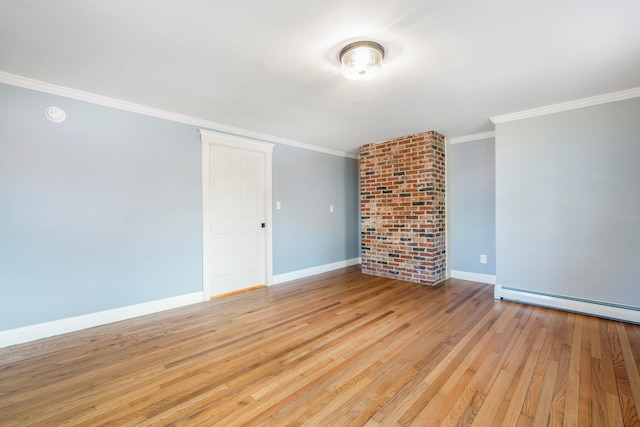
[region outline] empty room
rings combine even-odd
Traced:
[[[640,426],[640,2],[630,0],[520,2],[503,0],[295,1],[42,1],[0,2],[0,426]]]

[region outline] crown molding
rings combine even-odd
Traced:
[[[457,137],[449,138],[449,142],[452,144],[462,143],[466,142],[477,141],[486,139],[495,138],[495,131],[488,131],[490,132],[485,132]]]
[[[495,124],[504,123],[529,118],[588,107],[613,102],[620,101],[633,98],[640,97],[640,87],[630,89],[592,97],[536,108],[508,114],[491,117],[490,120]]]
[[[215,122],[150,107],[83,91],[36,80],[0,71],[0,83],[16,86],[86,102],[149,116],[217,131],[231,135],[239,136],[265,142],[276,143],[337,156],[359,159],[359,154],[332,149],[296,141]]]

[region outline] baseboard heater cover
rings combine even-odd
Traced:
[[[630,306],[566,296],[538,292],[496,285],[494,289],[494,298],[535,305],[594,316],[633,323],[640,324],[640,307]]]

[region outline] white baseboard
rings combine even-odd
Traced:
[[[184,306],[203,301],[203,292],[197,292],[189,294],[124,307],[78,316],[8,330],[0,331],[0,348],[31,341],[102,325]]]
[[[500,285],[496,285],[494,289],[494,299],[502,299],[547,307],[567,311],[635,323],[640,323],[640,310],[635,310],[627,308],[609,305],[602,303],[570,299],[557,296],[533,293],[519,290],[505,288]]]
[[[472,281],[494,285],[496,284],[496,276],[492,275],[477,273],[451,270],[451,278],[453,278]]]
[[[304,269],[281,274],[273,276],[273,284],[278,284],[315,275],[350,266],[360,264],[361,262],[361,258],[354,258],[337,262]]]

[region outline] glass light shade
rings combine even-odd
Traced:
[[[342,72],[345,77],[354,80],[364,80],[373,78],[381,72],[384,55],[384,48],[378,43],[367,41],[362,41],[349,44],[340,52],[340,60],[342,64]]]

